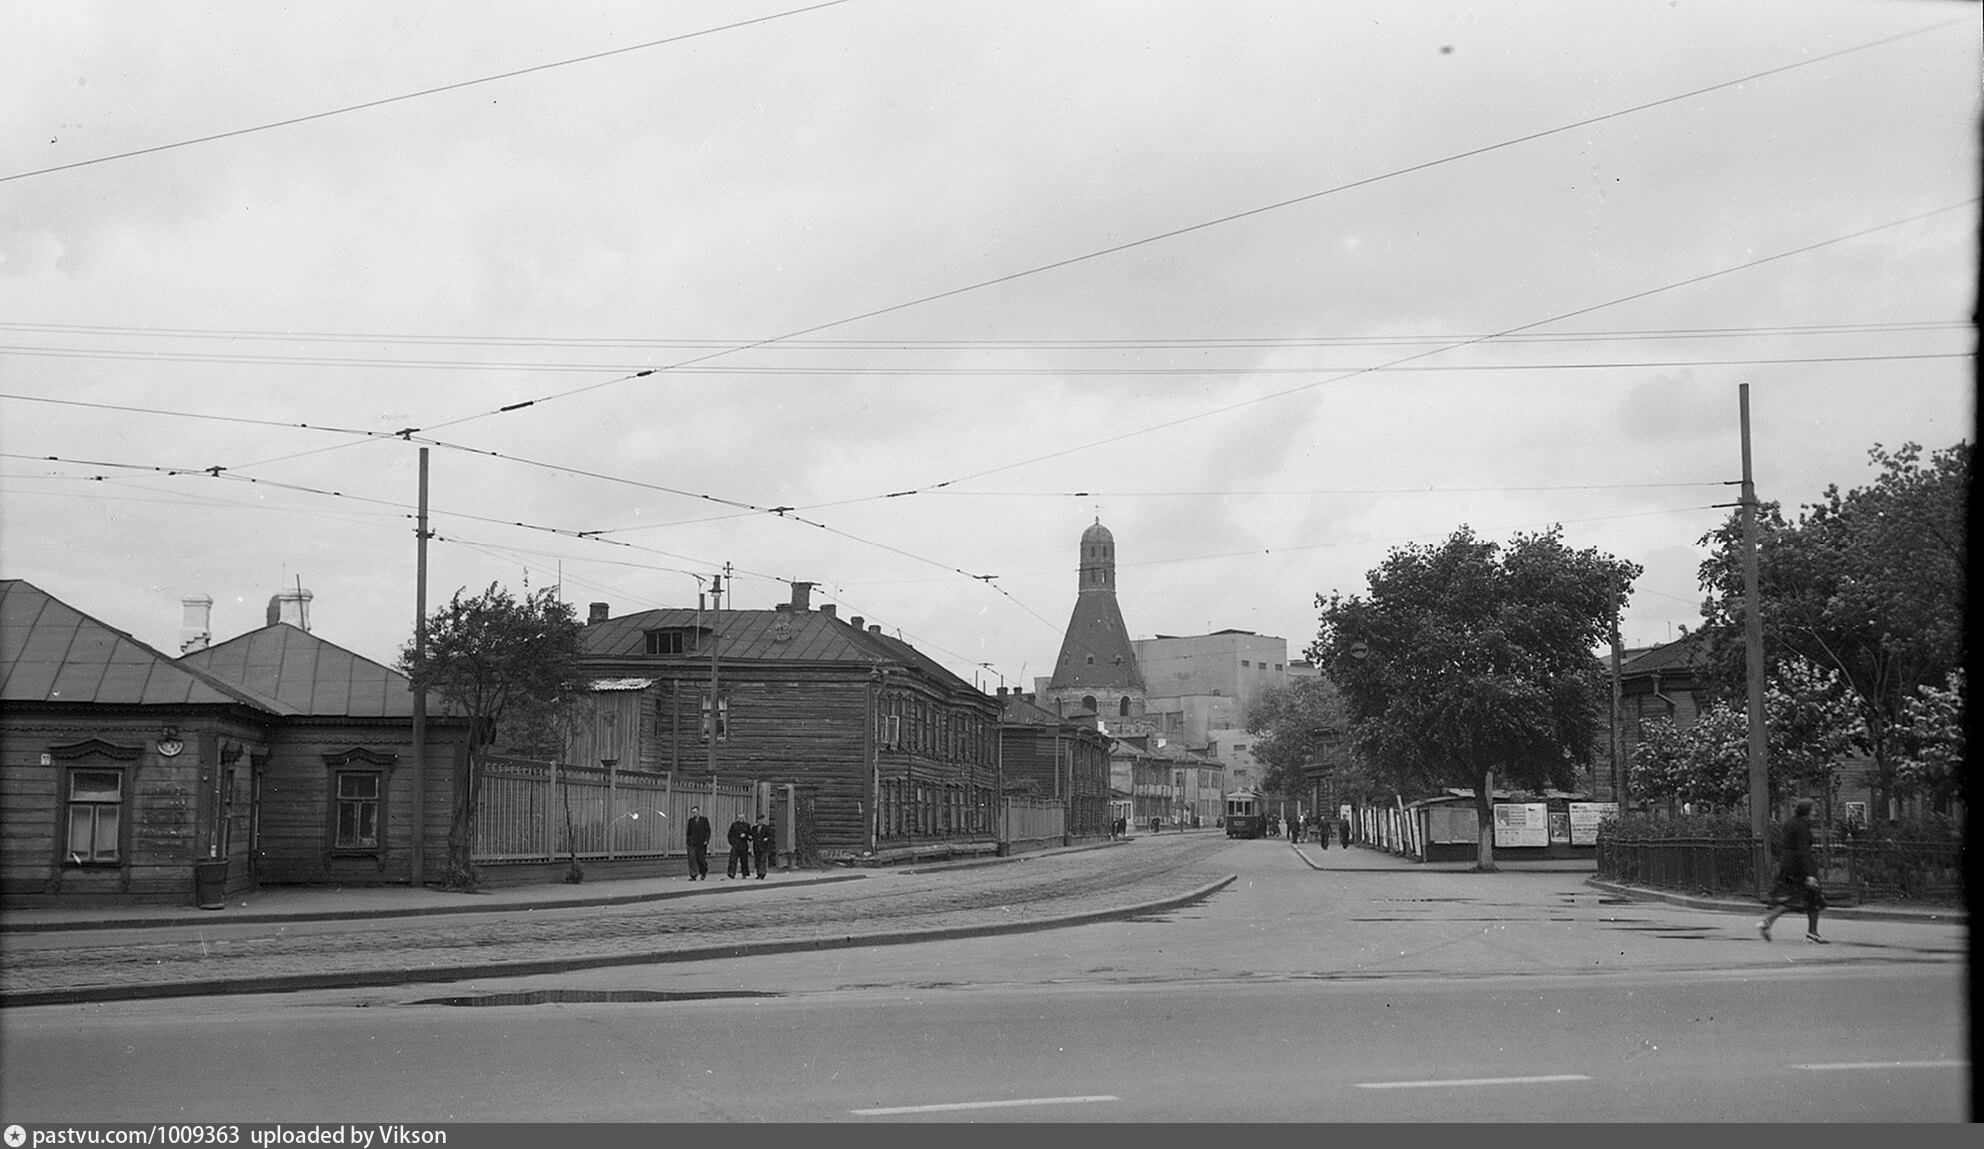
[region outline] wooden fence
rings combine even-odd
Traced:
[[[651,858],[686,854],[685,828],[691,806],[699,806],[713,826],[712,854],[723,855],[725,829],[736,816],[750,823],[759,812],[771,813],[760,805],[760,787],[756,782],[569,764],[486,755],[472,857],[479,864],[552,862],[576,856],[580,860]]]
[[[1062,845],[1067,831],[1067,813],[1065,804],[1062,800],[1019,797],[1006,797],[1003,801],[1003,814],[998,834],[999,840],[1009,845]]]

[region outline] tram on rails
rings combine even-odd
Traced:
[[[1228,838],[1259,838],[1265,836],[1267,815],[1265,801],[1259,793],[1251,790],[1243,789],[1230,792],[1224,798],[1224,824]]]

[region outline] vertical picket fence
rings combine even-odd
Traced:
[[[751,781],[635,771],[491,755],[484,758],[481,802],[475,826],[473,858],[477,863],[546,862],[576,857],[582,860],[651,858],[685,854],[684,829],[691,807],[699,807],[715,829],[713,850],[721,850],[724,829],[736,816],[751,822],[759,811],[760,785]]]

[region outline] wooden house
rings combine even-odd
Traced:
[[[942,842],[992,842],[996,776],[996,701],[911,646],[856,617],[842,621],[833,605],[810,608],[810,583],[796,582],[791,601],[770,610],[660,608],[611,618],[608,604],[592,603],[584,639],[586,669],[609,688],[595,691],[590,721],[582,725],[568,758],[575,762],[614,762],[625,769],[746,778],[762,783],[795,785],[810,807],[813,844],[822,858],[850,857]]]
[[[262,881],[406,881],[411,842],[410,707],[406,679],[283,622],[187,658],[174,659],[21,580],[0,580],[0,900],[12,906],[188,901],[202,884],[209,896],[238,892]],[[445,788],[449,757],[460,750],[465,727],[442,716],[437,702],[429,740],[430,777]],[[427,856],[443,858],[447,805],[444,788],[438,801],[429,794]]]
[[[1074,839],[1107,836],[1112,817],[1110,788],[1110,737],[1098,730],[1092,717],[1085,721],[1065,718],[1040,706],[1017,690],[1009,694],[1002,687],[997,697],[1002,709],[999,727],[999,769],[1007,793],[1023,792],[1066,802],[1066,834]]]
[[[412,881],[414,843],[420,842],[422,882],[439,879],[445,871],[456,763],[468,753],[468,723],[435,694],[428,697],[424,778],[418,797],[413,772],[412,689],[406,676],[324,640],[289,622],[277,621],[223,643],[183,655],[180,664],[268,700],[280,711],[254,756],[248,795],[248,868],[256,882],[275,883],[398,884]]]

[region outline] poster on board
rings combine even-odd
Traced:
[[[1597,827],[1604,818],[1617,816],[1619,805],[1615,802],[1569,802],[1568,806],[1570,841],[1571,845],[1594,845],[1597,838]]]
[[[1547,805],[1543,803],[1497,803],[1493,808],[1495,847],[1547,847],[1548,839]]]

